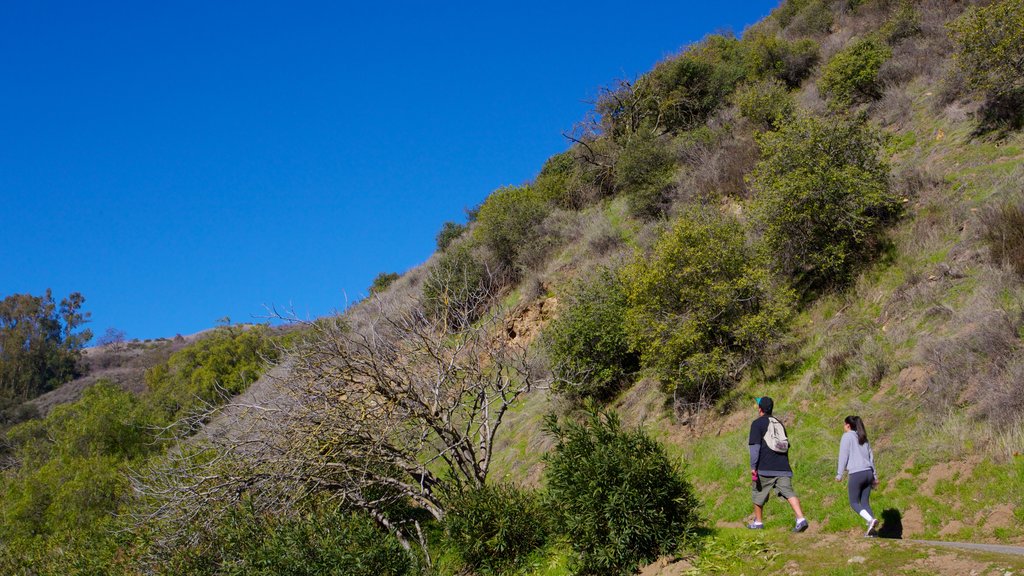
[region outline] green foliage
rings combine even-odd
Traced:
[[[460,240],[448,248],[431,268],[423,285],[422,302],[425,311],[430,317],[443,321],[447,326],[455,328],[465,326],[474,321],[488,303],[488,298],[494,281],[485,265],[475,255],[472,243]]]
[[[369,289],[370,295],[375,295],[384,292],[392,283],[400,278],[399,273],[388,273],[380,272],[374,279]]]
[[[778,267],[807,287],[819,287],[846,284],[858,265],[871,255],[883,225],[898,212],[899,203],[889,186],[889,166],[881,156],[882,135],[863,121],[806,116],[797,118],[781,127],[780,131],[764,133],[758,139],[763,156],[752,174],[752,183],[757,192],[755,211],[764,232],[764,240]]]
[[[921,34],[921,29],[920,16],[912,0],[901,0],[895,11],[883,26],[880,32],[889,44],[894,45],[906,39]]]
[[[13,294],[0,300],[0,411],[0,424],[10,419],[6,411],[14,406],[64,384],[80,374],[79,364],[80,350],[93,335],[89,329],[78,331],[89,319],[89,313],[80,310],[86,299],[76,292],[61,301],[58,307],[49,288],[43,297],[29,294]]]
[[[584,204],[584,194],[581,188],[583,176],[573,151],[566,151],[550,157],[545,163],[533,185],[543,199],[555,205],[570,209],[580,209]]]
[[[535,241],[538,235],[538,226],[550,210],[548,202],[538,190],[531,186],[511,186],[496,190],[488,197],[480,208],[477,218],[476,237],[481,244],[490,250],[500,265],[514,271],[521,264],[518,259],[520,251],[527,245]]]
[[[436,237],[437,250],[442,252],[446,250],[451,243],[463,235],[464,232],[468,229],[468,225],[462,225],[455,222],[447,221],[442,226]]]
[[[654,131],[642,127],[624,143],[615,168],[615,184],[618,192],[628,196],[630,209],[633,214],[640,217],[654,217],[665,211],[664,191],[670,186],[676,163],[673,155],[666,139],[657,135]]]
[[[657,243],[652,254],[638,254],[623,272],[627,293],[626,329],[633,349],[640,352],[643,366],[650,369],[672,389],[678,388],[682,397],[699,400],[717,397],[736,377],[780,333],[789,314],[792,296],[788,289],[776,286],[757,250],[747,242],[742,224],[735,218],[711,209],[694,209],[679,218]]]
[[[987,209],[983,222],[984,226],[983,237],[988,246],[990,256],[993,262],[999,265],[1005,266],[1015,271],[1020,277],[1024,278],[1024,203],[1008,203],[999,207]]]
[[[553,417],[548,420],[547,429],[556,439],[556,445],[546,458],[545,474],[551,506],[557,513],[559,523],[575,554],[574,573],[586,575],[632,574],[637,565],[674,550],[698,525],[698,503],[692,487],[679,470],[669,459],[663,447],[640,430],[624,431],[615,413],[591,411],[582,423],[560,423]]]
[[[762,130],[775,130],[793,117],[796,109],[796,104],[786,85],[776,79],[769,79],[750,84],[745,84],[736,91],[734,99],[741,114]]]
[[[834,107],[844,108],[858,102],[876,99],[880,97],[884,88],[879,77],[879,72],[883,64],[893,55],[888,45],[872,36],[857,41],[847,48],[834,55],[825,66],[822,76],[818,83],[818,87],[822,94],[830,98]]]
[[[548,512],[542,505],[541,499],[534,493],[505,483],[466,490],[456,495],[447,510],[444,522],[445,540],[458,556],[463,566],[474,572],[481,571],[493,574],[505,574],[522,565],[530,553],[542,547],[548,538]]]
[[[150,393],[148,401],[172,420],[207,403],[218,404],[224,395],[232,395],[242,392],[263,373],[268,361],[276,360],[280,352],[270,337],[269,330],[266,326],[251,326],[238,325],[217,328],[212,334],[173,354],[167,361],[148,370],[145,377]]]
[[[957,49],[955,59],[958,66],[965,75],[971,86],[992,95],[1006,94],[1024,89],[1024,0],[1000,0],[983,7],[973,6],[948,27]]]
[[[744,52],[738,39],[712,34],[680,55],[661,62],[650,72],[641,77],[634,85],[625,84],[617,90],[610,91],[599,99],[597,109],[606,128],[606,133],[615,141],[620,143],[641,129],[651,130],[656,133],[688,130],[704,122],[746,75]]]
[[[811,39],[801,39],[790,43],[774,34],[756,31],[743,38],[743,43],[746,49],[746,57],[752,78],[775,79],[783,82],[790,88],[796,88],[810,73],[819,58],[819,44]]]
[[[829,32],[833,23],[833,14],[826,0],[786,0],[773,14],[782,29],[788,29],[791,33],[817,35]]]
[[[639,367],[638,355],[630,349],[623,321],[627,307],[626,295],[618,275],[610,269],[601,268],[589,277],[575,282],[562,299],[561,314],[546,327],[543,338],[555,375],[559,378],[554,389],[576,400],[589,397],[601,400],[609,399]]]
[[[338,509],[318,510],[294,517],[282,517],[256,514],[250,510],[243,509],[235,511],[221,523],[215,533],[207,535],[196,545],[180,549],[174,558],[158,567],[159,573],[168,575],[187,574],[199,576],[399,576],[413,573],[414,560],[395,538],[379,529],[368,517]]]

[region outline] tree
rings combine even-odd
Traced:
[[[822,76],[818,83],[821,93],[832,99],[832,106],[839,108],[846,108],[857,102],[868,101],[881,97],[884,86],[879,76],[882,65],[892,56],[892,49],[879,39],[872,36],[860,40],[833,56],[825,66]]]
[[[446,221],[442,226],[441,230],[437,233],[436,240],[437,251],[444,252],[452,242],[460,237],[468,228],[469,226],[450,221]]]
[[[291,375],[280,381],[272,397],[247,396],[218,411],[222,433],[210,432],[207,444],[173,452],[167,467],[139,480],[141,489],[162,503],[151,514],[173,521],[204,521],[210,509],[249,499],[258,510],[282,512],[313,493],[335,499],[347,506],[364,511],[399,538],[407,549],[414,540],[426,548],[418,516],[407,508],[410,503],[438,521],[446,516],[443,496],[461,489],[486,485],[495,438],[505,415],[520,397],[542,382],[525,349],[500,337],[504,316],[496,310],[470,325],[455,329],[408,304],[381,299],[368,304],[358,331],[340,316],[303,323],[307,332],[294,355]],[[215,414],[197,416],[199,422]]]
[[[548,203],[538,190],[531,186],[510,186],[494,191],[485,201],[480,208],[477,218],[475,233],[481,244],[489,249],[501,266],[514,271],[521,266],[518,257],[524,246],[536,240],[539,234],[537,230],[541,222],[550,211]]]
[[[772,257],[780,270],[794,277],[806,288],[817,288],[848,283],[857,264],[869,257],[883,225],[897,214],[900,204],[889,186],[889,166],[881,155],[882,135],[861,120],[804,116],[783,125],[779,131],[761,134],[758,140],[763,156],[751,176],[757,194],[754,213],[763,231],[763,238]]]
[[[13,294],[0,301],[0,408],[32,398],[67,382],[80,373],[80,350],[92,336],[91,331],[80,327],[89,321],[90,313],[80,310],[86,299],[80,293],[74,293],[61,301],[59,309],[49,288],[43,297],[29,294]]]
[[[126,341],[126,333],[122,330],[112,327],[108,327],[103,336],[100,336],[97,340],[97,344],[115,351],[121,350],[123,348]]]
[[[983,7],[973,6],[949,26],[951,35],[957,46],[956,61],[972,86],[994,96],[1012,93],[1024,89],[1024,0],[1000,0]]]

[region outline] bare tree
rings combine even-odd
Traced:
[[[439,520],[445,515],[445,495],[486,484],[495,436],[509,407],[541,381],[525,349],[502,337],[503,312],[495,309],[475,321],[454,327],[446,320],[432,320],[418,305],[398,304],[376,298],[365,304],[355,330],[346,317],[336,316],[305,323],[304,339],[291,356],[289,373],[277,380],[274,394],[261,398],[248,393],[221,408],[200,442],[193,441],[174,452],[166,467],[138,475],[138,490],[155,498],[151,516],[187,523],[203,522],[211,506],[235,503],[244,498],[263,510],[283,512],[310,495],[327,496],[369,513],[378,523],[396,535],[407,549],[414,540],[427,549],[419,525],[408,512],[410,505]],[[211,418],[209,413],[196,416],[184,429]]]

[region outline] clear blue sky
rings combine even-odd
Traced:
[[[227,315],[237,323],[264,314],[264,305],[293,306],[302,316],[322,316],[362,296],[378,271],[404,271],[428,259],[437,232],[445,220],[464,221],[463,208],[478,204],[496,187],[532,180],[547,157],[568,148],[561,134],[584,116],[598,87],[648,70],[659,60],[711,32],[742,29],[766,15],[777,0],[724,0],[717,2],[361,2],[34,2],[4,2],[0,12],[0,296],[53,289],[58,299],[75,290],[84,293],[96,335],[113,326],[141,339],[197,332]]]

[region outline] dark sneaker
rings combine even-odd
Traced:
[[[793,529],[792,532],[797,533],[805,531],[809,526],[809,525],[806,519],[798,522]]]
[[[877,519],[872,519],[868,524],[867,529],[864,536],[871,537],[877,536],[875,531],[879,523]]]
[[[748,524],[747,523],[746,528],[751,529],[757,530],[764,529],[764,525],[762,523],[752,522]]]

